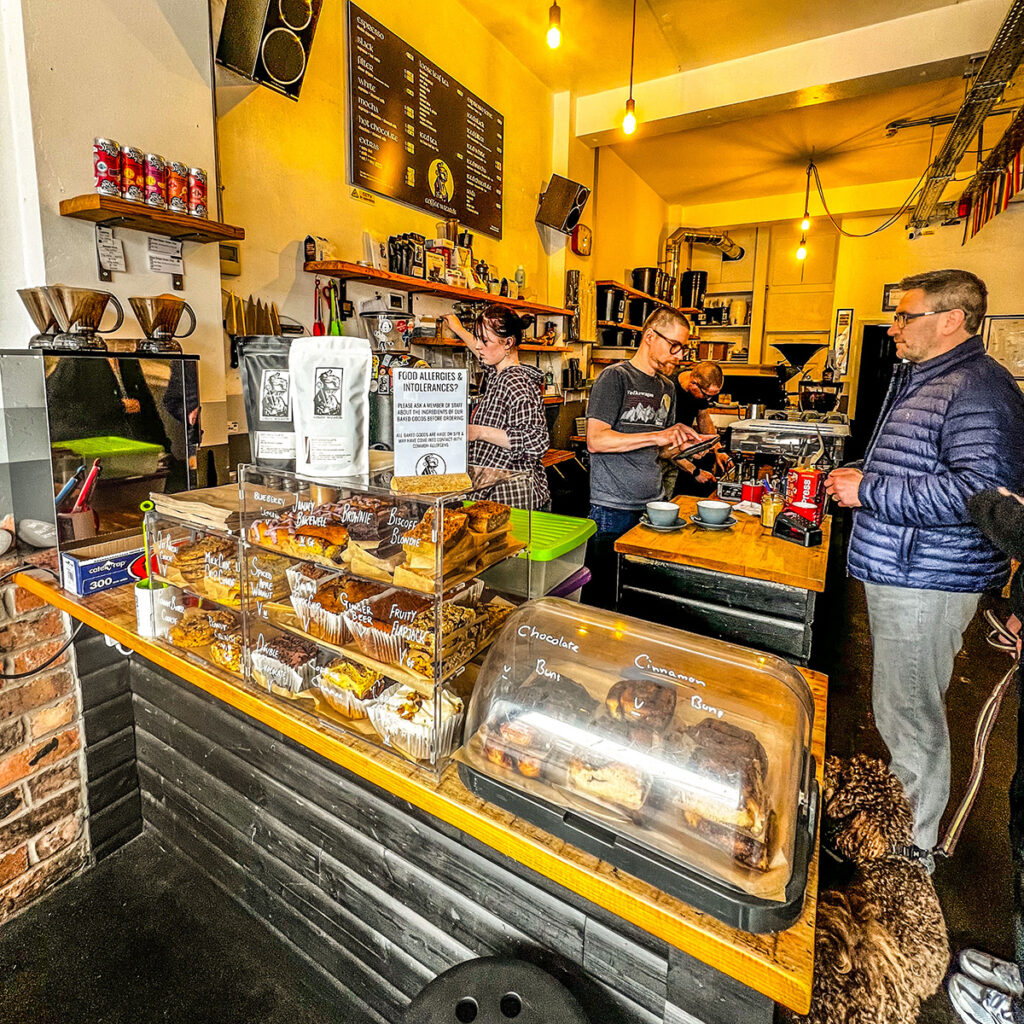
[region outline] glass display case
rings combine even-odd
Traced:
[[[475,674],[469,667],[521,599],[479,579],[484,570],[518,554],[530,543],[530,515],[517,515],[513,524],[510,507],[492,498],[510,483],[528,482],[530,475],[470,466],[471,487],[441,496],[392,492],[390,470],[356,479],[321,481],[245,465],[239,471],[241,502],[241,599],[251,682],[279,697],[298,702],[329,723],[397,751],[422,766],[440,772],[461,739],[466,704]]]
[[[737,927],[756,932],[782,930],[800,917],[816,826],[817,786],[810,748],[814,702],[804,677],[780,658],[553,597],[521,605],[509,618],[485,659],[466,715],[465,745],[458,755],[460,776],[472,792]]]

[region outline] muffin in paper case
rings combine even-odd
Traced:
[[[451,755],[458,743],[464,717],[464,704],[460,698],[444,689],[439,690],[441,705],[441,723],[439,733],[434,733],[434,698],[403,684],[395,684],[382,692],[375,700],[368,702],[367,709],[370,721],[382,739],[418,760],[429,761],[433,750],[437,759]]]
[[[313,685],[332,709],[349,719],[364,719],[368,717],[368,705],[390,682],[378,672],[342,659],[337,659],[317,670]]]
[[[314,674],[317,649],[313,643],[291,635],[283,635],[266,641],[251,653],[252,669],[258,680],[268,686],[298,693],[309,688]]]

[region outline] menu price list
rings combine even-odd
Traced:
[[[354,4],[349,5],[350,140],[353,184],[444,218],[457,217],[460,223],[499,239],[502,234],[503,156],[503,116]]]

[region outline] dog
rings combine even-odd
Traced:
[[[815,967],[811,1008],[806,1017],[787,1013],[787,1021],[814,1024],[914,1024],[921,1002],[937,991],[950,963],[945,919],[931,878],[921,864],[905,855],[912,842],[913,816],[899,782],[881,761],[860,754],[850,759],[826,758],[822,799],[822,845],[849,864],[842,884],[819,891],[815,940]]]

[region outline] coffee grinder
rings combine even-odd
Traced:
[[[803,379],[806,364],[815,353],[826,347],[826,343],[814,341],[773,342],[774,347],[783,355],[785,362],[777,363],[778,390],[771,407],[784,409],[789,406],[790,396],[786,390],[786,384],[799,373]],[[843,386],[841,382],[810,380],[799,381],[798,408],[802,411],[825,413],[831,412],[837,404]]]
[[[45,286],[30,288],[18,289],[18,293],[24,304],[38,331],[29,341],[29,348],[34,349],[50,348],[53,344],[54,333],[57,323],[47,298]]]
[[[65,351],[106,351],[107,346],[104,340],[96,336],[101,333],[110,333],[119,329],[123,322],[123,309],[115,296],[105,291],[77,288],[56,284],[42,289],[45,293],[51,310],[60,329],[48,347]],[[109,301],[116,309],[117,319],[113,326],[103,331],[99,326]]]
[[[181,353],[181,346],[176,339],[190,336],[196,328],[196,318],[193,310],[183,299],[167,294],[147,297],[129,297],[129,302],[146,337],[135,342],[136,353],[153,354]],[[191,322],[188,330],[182,335],[175,334],[183,312],[187,312]]]

